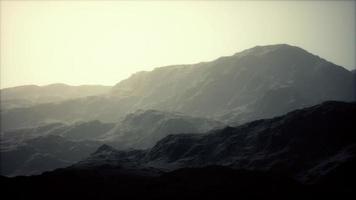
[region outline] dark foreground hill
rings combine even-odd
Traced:
[[[227,166],[237,169],[258,170],[276,172],[293,178],[302,182],[316,182],[327,174],[355,160],[356,150],[356,128],[355,124],[356,114],[356,103],[326,102],[319,105],[291,112],[280,117],[255,121],[236,127],[229,127],[204,134],[180,134],[167,136],[150,149],[143,151],[118,151],[111,148],[100,148],[87,159],[73,166],[79,168],[84,168],[106,164],[115,166],[136,167],[151,167],[171,171],[179,168],[194,167],[203,167],[211,165]]]
[[[237,170],[225,167],[217,166],[212,166],[201,168],[185,168],[155,176],[149,176],[133,174],[127,174],[120,172],[120,169],[107,166],[103,166],[100,168],[83,170],[73,169],[57,170],[50,173],[45,173],[40,176],[8,178],[0,177],[2,192],[1,196],[10,199],[126,199],[178,199],[293,199],[307,199],[311,198],[320,199],[344,199],[356,197],[355,192],[353,187],[346,187],[343,185],[333,184],[334,176],[331,180],[311,185],[303,185],[289,178],[273,173],[257,171]],[[354,185],[354,181],[344,180],[349,185]],[[352,167],[356,167],[355,162]]]
[[[45,173],[39,176],[6,178],[1,178],[2,187],[5,195],[9,195],[13,199],[30,198],[43,199],[49,197],[53,199],[73,198],[88,199],[222,199],[232,198],[241,199],[306,199],[310,198],[319,199],[343,199],[356,197],[356,193],[354,189],[356,185],[356,128],[354,124],[356,117],[356,103],[327,102],[319,105],[291,112],[284,116],[251,122],[234,128],[230,127],[200,135],[194,134],[184,134],[168,136],[157,143],[153,148],[145,150],[119,151],[107,145],[103,145],[87,159],[67,168]]]

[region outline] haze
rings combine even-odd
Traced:
[[[59,82],[73,85],[94,84],[113,85],[137,71],[150,70],[156,67],[175,64],[193,63],[212,60],[220,56],[229,55],[257,45],[284,43],[299,46],[334,63],[350,69],[355,68],[355,1],[314,1],[288,2],[275,1],[258,2],[228,1],[224,2],[212,1],[176,1],[170,2],[148,1],[136,1],[132,2],[116,1],[1,1],[1,88],[30,84],[42,85]]]

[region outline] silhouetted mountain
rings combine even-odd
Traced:
[[[354,121],[356,117],[356,103],[328,102],[319,105],[294,111],[280,117],[255,121],[234,128],[229,127],[206,134],[181,134],[168,136],[158,142],[153,148],[143,151],[111,151],[108,157],[99,157],[94,154],[86,160],[74,165],[77,168],[105,164],[109,163],[120,166],[130,163],[136,163],[134,166],[157,168],[164,170],[171,170],[188,167],[202,167],[212,165],[221,165],[239,169],[258,170],[274,172],[291,177],[303,182],[314,182],[330,173],[334,170],[355,162],[356,148],[356,139]]]
[[[57,170],[40,176],[8,178],[0,177],[3,191],[2,196],[13,199],[29,198],[40,199],[48,199],[49,195],[53,199],[75,198],[82,199],[180,199],[229,199],[233,197],[241,199],[269,198],[278,199],[303,199],[310,195],[308,188],[297,183],[290,179],[262,172],[240,171],[218,166],[195,169],[182,169],[159,176],[149,176],[133,174],[122,174],[120,170],[107,167],[96,170],[78,170],[74,169],[66,170]]]
[[[139,109],[147,110],[152,109],[170,111],[176,111],[195,116],[219,118],[230,124],[239,124],[256,119],[273,117],[296,109],[317,104],[327,100],[350,101],[355,100],[355,86],[352,73],[345,69],[297,47],[282,44],[280,45],[258,46],[227,57],[222,57],[214,61],[188,65],[180,65],[157,68],[149,72],[138,72],[114,86],[109,94],[98,97],[88,97],[55,104],[45,104],[26,108],[12,109],[1,113],[2,121],[2,129],[7,129],[28,126],[34,126],[45,121],[66,121],[81,120],[88,121],[97,119],[108,122],[115,122],[128,113],[134,112]]]

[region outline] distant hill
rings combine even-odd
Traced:
[[[96,139],[112,128],[115,124],[102,123],[98,121],[92,121],[88,122],[79,122],[71,124],[54,123],[34,128],[20,129],[1,133],[0,148],[1,161],[0,166],[0,175],[12,176],[19,175],[24,175],[39,174],[46,171],[68,166],[86,157],[101,145],[100,141],[96,140]]]
[[[29,85],[7,88],[0,90],[1,98],[1,103],[2,109],[7,109],[21,107],[26,107],[31,106],[37,104],[54,102],[58,102],[70,99],[81,98],[81,97],[101,95],[106,93],[112,88],[109,86],[92,85],[72,86],[64,84],[51,84],[45,86]]]
[[[106,143],[112,145],[116,148],[121,149],[144,149],[153,147],[155,143],[170,134],[187,133],[192,133],[201,134],[210,130],[223,127],[224,123],[208,119],[188,116],[181,113],[171,113],[154,110],[140,111],[130,114],[117,123],[103,123],[97,120],[85,122],[77,122],[70,124],[56,123],[52,123],[34,128],[17,129],[9,131],[4,131],[1,135],[0,146],[1,144],[0,153],[2,159],[0,174],[8,176],[37,174],[46,171],[67,166],[87,157],[101,144]]]

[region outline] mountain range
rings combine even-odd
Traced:
[[[180,112],[193,116],[213,118],[236,125],[253,120],[271,117],[283,114],[296,109],[317,104],[327,100],[348,101],[355,101],[355,85],[353,73],[344,68],[329,62],[298,47],[282,44],[279,45],[259,46],[226,57],[222,57],[210,62],[204,62],[196,64],[161,67],[148,72],[139,72],[113,86],[107,94],[80,98],[54,103],[39,104],[24,108],[17,108],[6,110],[1,110],[2,123],[0,127],[4,130],[22,127],[31,127],[50,122],[71,122],[77,120],[89,121],[98,120],[105,122],[116,122],[126,115],[140,109],[145,110],[152,109],[173,112]]]
[[[188,133],[203,133],[209,130],[223,127],[225,125],[218,121],[195,117],[188,116],[181,113],[172,113],[154,110],[140,110],[128,115],[117,123],[104,123],[97,120],[86,122],[77,122],[68,124],[60,123],[52,123],[34,128],[25,128],[2,132],[0,143],[1,145],[0,152],[2,157],[1,170],[1,175],[11,176],[40,174],[45,171],[51,170],[62,167],[68,166],[87,157],[101,145],[105,143],[113,146],[118,149],[144,149],[151,148],[155,143],[169,134]]]
[[[38,176],[8,178],[0,177],[2,188],[6,189],[4,195],[14,198],[22,198],[21,193],[14,192],[15,188],[26,192],[26,197],[31,197],[43,199],[54,193],[58,193],[54,199],[61,199],[67,196],[90,199],[105,198],[114,199],[118,198],[177,199],[184,198],[188,199],[203,198],[211,199],[226,198],[233,196],[245,199],[266,198],[282,199],[321,198],[350,198],[356,196],[354,189],[356,174],[354,170],[356,163],[356,139],[354,121],[356,117],[356,103],[326,102],[319,105],[294,111],[279,117],[254,121],[235,127],[228,127],[212,131],[205,134],[177,134],[168,136],[158,142],[154,147],[144,150],[131,150],[121,151],[105,144],[101,146],[88,158],[69,167],[44,173]]]
[[[69,197],[93,199],[104,198],[142,199],[199,198],[214,199],[234,195],[236,191],[239,197],[250,198],[300,199],[310,197],[329,197],[340,198],[342,194],[356,196],[354,191],[356,144],[355,126],[356,112],[356,82],[355,71],[349,71],[301,48],[284,44],[259,46],[208,62],[160,67],[150,71],[138,72],[113,86],[70,86],[62,84],[43,86],[23,86],[1,90],[0,186],[10,198],[46,198],[53,193],[56,200]],[[17,189],[26,193],[16,193]]]
[[[5,110],[13,108],[29,107],[38,104],[58,102],[66,100],[79,98],[81,97],[101,95],[109,92],[111,87],[109,86],[91,85],[73,86],[57,83],[59,84],[52,84],[44,86],[31,85],[27,85],[9,88],[1,89],[1,109]]]
[[[322,176],[346,163],[355,161],[356,151],[356,129],[354,125],[354,119],[356,119],[356,103],[326,102],[319,105],[294,111],[279,117],[254,121],[237,127],[229,127],[211,131],[205,134],[195,134],[191,133],[170,135],[159,141],[150,149],[145,150],[119,151],[107,145],[102,146],[88,158],[73,166],[77,168],[95,166],[107,164],[122,167],[126,165],[139,166],[149,168],[156,168],[166,171],[190,167],[203,167],[213,165],[225,166],[240,169],[268,171],[273,171],[284,174],[304,182],[311,182],[316,181]]]

